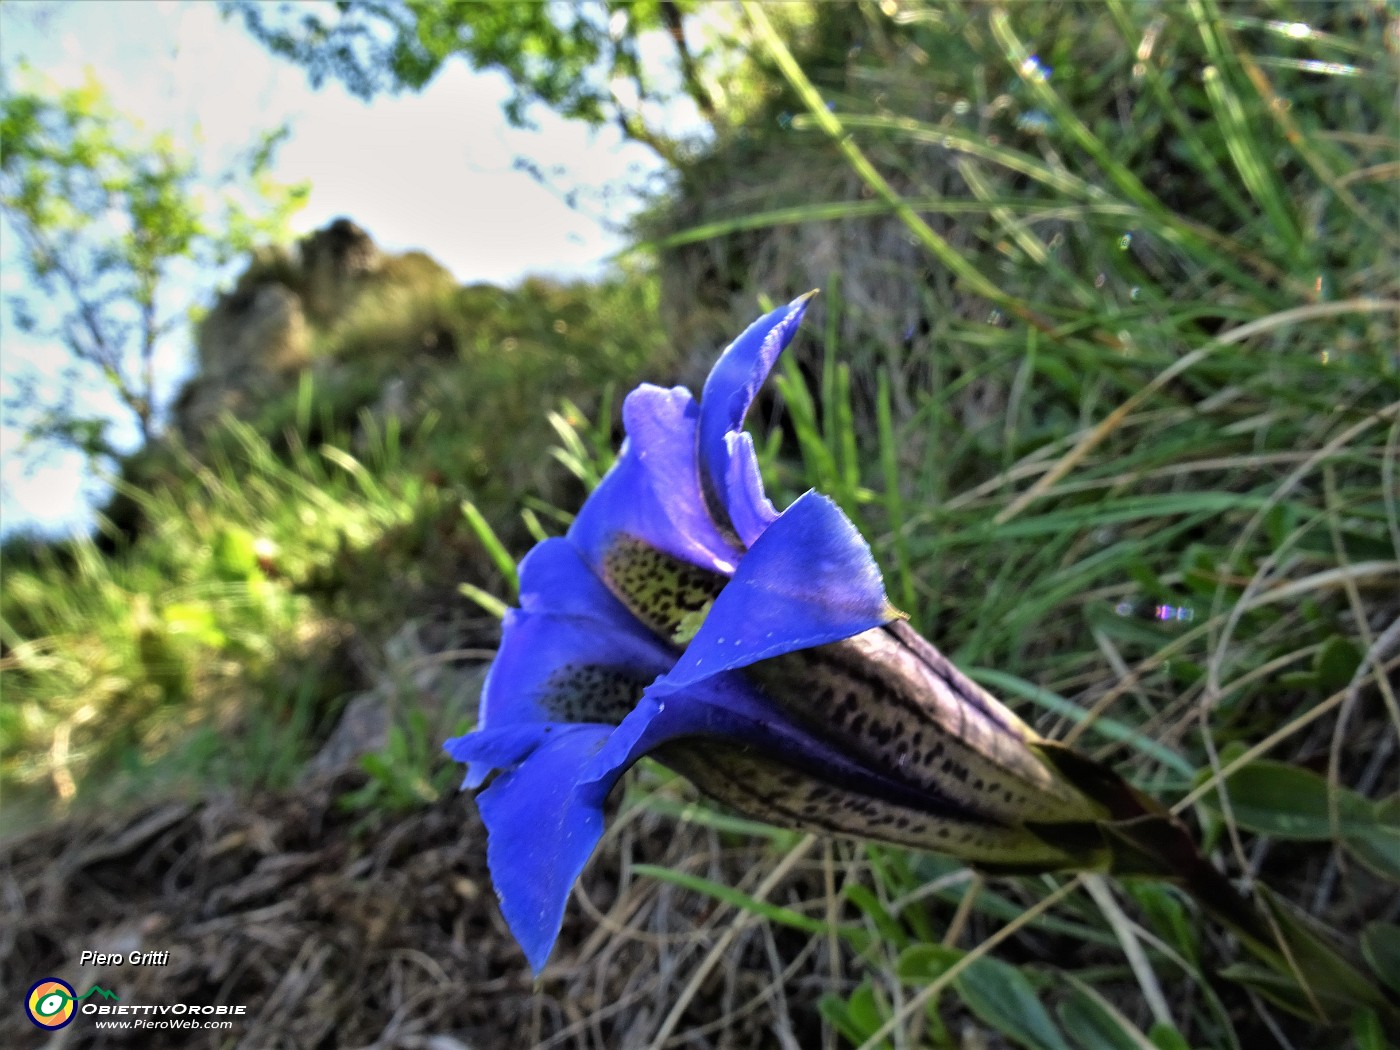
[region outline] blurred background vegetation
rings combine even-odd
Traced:
[[[34,423],[116,463],[118,488],[90,538],[7,538],[0,615],[4,821],[18,829],[161,798],[294,791],[312,769],[349,757],[363,772],[341,803],[374,829],[445,802],[458,776],[435,743],[468,721],[519,554],[563,528],[616,449],[620,397],[638,381],[696,383],[725,342],[764,307],[815,286],[824,291],[754,423],[778,506],[813,485],[837,499],[871,540],[893,597],[925,634],[1039,727],[1111,759],[1144,790],[1189,810],[1231,875],[1258,880],[1360,944],[1381,981],[1400,982],[1400,712],[1395,683],[1400,651],[1400,205],[1396,98],[1400,21],[1384,3],[982,3],[451,5],[367,1],[315,8],[232,2],[226,13],[274,52],[361,95],[420,88],[452,60],[505,73],[515,122],[540,105],[594,125],[613,124],[663,158],[670,180],[636,225],[633,246],[602,281],[459,287],[427,254],[388,255],[348,219],[293,244],[272,240],[298,191],[257,181],[277,136],[253,145],[239,208],[218,213],[163,143],[117,144],[100,99],[5,86],[0,196],[45,305],[11,304],[114,384],[149,436],[136,454],[113,458],[99,423],[29,392]],[[1230,985],[1210,977],[1228,955],[1168,888],[1140,886],[1067,895],[1008,951],[1019,967],[964,956],[1066,880],[978,881],[941,859],[839,843],[820,896],[780,901],[692,879],[684,890],[804,937],[788,956],[748,941],[735,958],[779,984],[816,972],[824,994],[793,992],[791,1028],[830,1046],[1217,1047],[1318,1045],[1261,976],[1237,965]],[[244,252],[246,270],[199,321],[197,374],[178,395],[156,391],[148,342],[192,304],[155,305],[168,268]],[[702,851],[754,830],[693,807],[685,786],[648,768],[625,804],[678,821]],[[648,1038],[686,1032],[682,972]],[[1366,1049],[1385,1045],[1375,1018],[1358,1015],[1346,1037]],[[370,729],[342,754],[330,744],[367,710]],[[773,866],[796,840],[771,833],[759,840]],[[649,65],[638,42],[661,34],[668,61]],[[663,103],[694,118],[674,132]]]

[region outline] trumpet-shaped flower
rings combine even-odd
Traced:
[[[1049,745],[908,627],[886,598],[882,578],[865,541],[833,501],[810,491],[779,514],[765,496],[753,442],[742,426],[759,388],[798,327],[808,295],[755,321],[719,358],[697,401],[688,390],[641,385],[624,402],[626,439],[617,462],[585,504],[566,536],[541,542],[520,565],[520,607],[506,614],[501,645],[484,687],[477,730],[447,743],[450,755],[468,764],[466,787],[479,787],[497,771],[477,800],[488,832],[488,860],[504,914],[536,973],[543,967],[560,929],[568,894],[603,833],[603,802],[624,771],[649,754],[689,778],[705,793],[747,814],[789,827],[856,836],[949,853],[989,869],[1044,870],[1103,865],[1108,851],[1098,824],[1111,808],[1064,773]]]

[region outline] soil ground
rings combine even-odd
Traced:
[[[762,842],[724,849],[712,831],[640,811],[609,834],[571,902],[558,948],[544,977],[536,983],[500,917],[485,867],[485,835],[470,795],[451,792],[432,805],[401,815],[356,816],[337,801],[364,781],[362,773],[341,771],[286,795],[152,804],[119,820],[93,815],[69,819],[0,844],[0,1000],[0,1047],[261,1048],[417,1047],[438,1050],[544,1047],[617,1048],[648,1045],[673,1005],[689,996],[672,1045],[695,1047],[821,1046],[815,1001],[832,986],[823,946],[756,922],[744,927],[697,989],[684,991],[733,915],[714,901],[629,872],[638,861],[666,864],[742,887],[773,868],[773,853]],[[80,995],[94,984],[115,992],[123,1004],[224,1004],[247,1007],[229,1031],[101,1030],[85,1015],[54,1034],[35,1029],[20,1008],[27,988],[46,975],[68,979]],[[823,895],[820,868],[796,866],[769,894],[773,901],[813,900]],[[78,967],[81,952],[168,951],[166,965]]]

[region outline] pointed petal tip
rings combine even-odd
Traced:
[[[812,289],[790,301],[783,309],[786,314],[785,320],[792,320],[794,330],[801,322],[807,308],[820,293],[820,289]]]
[[[542,975],[554,946],[552,941],[544,948],[523,949],[534,978],[538,982]]]
[[[476,799],[487,834],[487,860],[502,914],[536,975],[543,969],[559,937],[570,892],[603,834],[603,802],[614,781],[585,782],[581,776],[613,731],[609,726],[579,724],[555,727],[559,730],[515,767],[501,774]]]
[[[753,448],[735,441],[743,431],[744,419],[780,355],[793,340],[810,302],[818,292],[816,288],[757,318],[724,350],[706,378],[699,405],[698,446],[702,490],[710,515],[737,534],[748,547],[774,516],[762,489]]]
[[[448,739],[443,743],[442,748],[454,761],[466,761],[467,769],[458,791],[474,790],[482,785],[494,768],[490,765],[465,759],[459,759],[458,754],[466,738],[462,736]]]

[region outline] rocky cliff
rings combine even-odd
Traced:
[[[174,404],[172,428],[189,446],[198,447],[207,431],[225,411],[246,419],[271,398],[295,388],[301,374],[308,370],[322,379],[347,362],[333,360],[324,352],[336,333],[369,310],[407,306],[410,301],[449,293],[457,287],[451,273],[423,253],[392,254],[381,251],[367,232],[347,218],[339,218],[291,246],[271,246],[258,250],[231,290],[221,295],[199,326],[196,339],[198,370]]]

